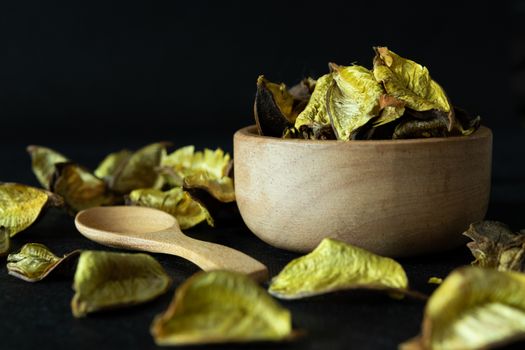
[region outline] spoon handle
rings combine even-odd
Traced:
[[[180,233],[181,232],[169,232],[177,235],[177,244],[166,244],[162,252],[182,257],[194,263],[205,271],[216,270],[228,270],[246,274],[257,281],[262,282],[268,280],[268,271],[265,265],[253,258],[237,250],[221,245],[191,238]]]

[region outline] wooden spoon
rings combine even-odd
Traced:
[[[257,281],[265,281],[268,277],[268,271],[265,265],[243,253],[228,247],[191,238],[183,234],[174,216],[159,210],[145,207],[125,206],[110,206],[108,207],[95,207],[79,212],[75,219],[75,225],[82,234],[89,239],[107,246],[158,253],[162,253],[180,256],[194,263],[206,271],[220,269],[235,271],[249,275]]]

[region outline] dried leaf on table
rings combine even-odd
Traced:
[[[154,258],[146,254],[139,253],[135,254],[95,251],[83,251],[80,256],[75,274],[73,287],[76,292],[71,302],[72,313],[76,317],[83,317],[90,313],[101,310],[110,309],[143,303],[152,300],[166,292],[172,281],[162,267]]]
[[[44,208],[52,206],[61,206],[62,200],[59,196],[44,190],[20,184],[12,183],[0,183],[0,228],[12,237],[19,232],[25,230],[35,222],[40,216]]]
[[[177,290],[173,301],[164,313],[156,317],[151,326],[151,332],[157,345],[180,345],[235,342],[266,341],[278,341],[290,338],[292,334],[291,314],[274,301],[266,292],[247,276],[229,271],[199,272],[183,283]]]
[[[184,179],[183,187],[186,189],[200,189],[206,191],[216,199],[221,202],[227,203],[236,201],[235,200],[234,184],[232,178],[225,176],[221,178],[215,178],[204,172],[200,172],[192,175],[186,176]]]
[[[127,199],[127,204],[132,205],[148,207],[158,209],[166,212],[174,216],[177,220],[181,229],[186,229],[194,226],[206,220],[210,226],[213,226],[213,220],[206,208],[196,201],[185,191],[178,186],[167,191],[163,191],[155,189],[138,189],[131,192]]]
[[[67,158],[58,152],[46,147],[32,145],[27,147],[27,150],[31,157],[32,161],[32,169],[39,182],[44,188],[49,189],[51,184],[51,180],[55,172],[55,164],[69,161]]]
[[[323,239],[316,249],[306,255],[291,261],[271,282],[269,288],[269,293],[281,299],[297,299],[331,292],[341,290],[361,288],[367,289],[384,290],[390,292],[394,297],[408,289],[408,280],[405,272],[401,265],[392,259],[379,256],[360,248],[332,239]]]
[[[471,224],[467,231],[462,233],[473,240],[467,244],[476,260],[472,264],[482,267],[493,268],[500,270],[511,270],[525,272],[525,233],[511,231],[508,226],[503,223],[495,221],[483,221]]]
[[[106,205],[114,204],[119,200],[109,192],[105,182],[95,176],[90,172],[84,168],[74,163],[60,163],[56,165],[56,172],[51,184],[51,190],[59,195],[63,198],[72,213],[88,208]]]
[[[215,150],[207,149],[195,152],[194,146],[187,146],[170,153],[162,162],[160,167],[171,169],[173,174],[179,179],[168,180],[173,186],[182,186],[184,177],[198,173],[206,173],[211,178],[219,179],[228,175],[228,171],[231,166],[231,156],[219,148]]]
[[[103,160],[94,171],[94,175],[101,179],[105,179],[109,181],[113,177],[123,168],[133,153],[130,151],[125,149],[120,151],[112,153],[107,156]]]
[[[34,282],[39,281],[48,276],[51,272],[64,264],[72,261],[81,252],[78,250],[74,251],[61,257],[56,256],[44,245],[36,243],[26,243],[18,253],[10,254],[7,259],[7,269],[9,274],[13,276],[29,282]]]
[[[469,350],[486,349],[503,345],[521,339],[525,339],[525,275],[521,273],[474,267],[463,267],[452,272],[436,290],[429,299],[425,308],[424,317],[420,336],[401,345],[399,349],[408,350],[441,350],[454,349]]]

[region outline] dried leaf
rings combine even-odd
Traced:
[[[272,83],[267,80],[261,74],[257,81],[257,89],[254,106],[254,113],[255,119],[260,135],[280,137],[284,129],[293,125],[296,115],[292,115],[294,102],[294,97],[289,93],[285,84],[278,84]]]
[[[222,202],[227,203],[235,201],[235,196],[233,180],[229,177],[226,176],[221,178],[213,178],[207,173],[200,172],[192,175],[190,175],[184,178],[184,183],[183,185],[185,189],[192,189],[196,188],[204,190],[218,200]]]
[[[496,221],[483,221],[471,224],[467,231],[462,234],[474,240],[466,245],[471,251],[476,260],[472,264],[482,267],[493,268],[504,271],[507,270],[512,270],[521,272],[525,272],[525,233],[521,232],[512,232],[507,225]]]
[[[375,48],[376,54],[374,61],[374,75],[377,80],[383,84],[385,89],[388,94],[396,98],[405,102],[407,107],[416,111],[427,111],[433,109],[447,117],[447,128],[450,132],[454,123],[454,112],[452,107],[444,90],[431,78],[427,68],[413,61],[401,57],[391,51],[386,47]]]
[[[43,279],[59,266],[77,256],[81,252],[78,250],[67,254],[60,258],[56,256],[44,245],[36,243],[29,243],[24,245],[18,253],[9,255],[7,259],[7,268],[9,274],[28,282],[35,282]]]
[[[327,92],[333,81],[333,75],[330,73],[319,78],[316,83],[315,88],[306,107],[304,109],[297,117],[294,125],[297,130],[303,125],[307,125],[315,123],[323,125],[329,125],[330,123],[326,108],[326,98]]]
[[[292,335],[291,314],[274,301],[267,293],[248,277],[237,273],[225,271],[198,272],[177,289],[174,300],[163,314],[157,316],[151,325],[151,332],[157,345],[178,345],[235,342],[264,341],[277,341],[287,339]]]
[[[382,86],[376,81],[371,71],[363,67],[355,65],[353,66],[343,67],[331,64],[333,72],[334,81],[328,91],[326,99],[326,108],[333,128],[339,140],[350,140],[352,135],[362,126],[379,114],[380,108],[379,103],[380,97],[385,94]]]
[[[109,154],[99,165],[94,172],[94,175],[98,177],[98,178],[110,180],[113,177],[122,169],[129,160],[133,153],[127,149]]]
[[[408,118],[399,122],[394,131],[392,138],[395,139],[424,138],[437,137],[445,137],[449,135],[447,128],[447,123],[442,117],[436,117],[436,118],[425,120],[421,120]]]
[[[162,267],[154,258],[146,254],[135,254],[95,251],[84,251],[80,255],[74,279],[74,286],[75,294],[71,302],[72,313],[76,317],[83,317],[89,313],[101,310],[138,304],[149,301],[166,292],[169,287],[171,280]]]
[[[51,190],[63,197],[67,205],[72,212],[76,212],[87,208],[113,204],[116,202],[116,198],[110,194],[104,181],[96,177],[90,172],[77,164],[71,163],[60,163],[56,165],[56,172],[51,185]]]
[[[0,256],[4,256],[8,254],[10,250],[10,236],[8,231],[4,227],[0,227]]]
[[[155,189],[138,189],[131,192],[127,200],[128,205],[144,206],[161,210],[166,212],[176,217],[181,229],[186,229],[194,226],[206,220],[210,226],[213,226],[213,220],[207,210],[199,202],[195,201],[179,186],[168,191],[163,191]]]
[[[443,283],[443,279],[438,277],[430,277],[428,281],[426,282],[430,284],[435,284],[439,285]]]
[[[194,146],[186,146],[175,151],[167,156],[162,162],[162,168],[171,168],[180,179],[180,187],[184,178],[184,177],[198,173],[206,173],[211,178],[220,179],[227,175],[230,165],[231,159],[230,155],[219,148],[215,150],[205,149],[201,151],[194,152]]]
[[[111,175],[106,176],[110,189],[120,194],[126,194],[135,189],[144,188],[160,187],[161,183],[161,178],[156,170],[166,156],[166,149],[167,143],[161,142],[151,144],[142,148],[135,152],[124,160],[124,154],[114,156],[115,162],[120,162],[111,166],[106,164],[107,167],[114,169]],[[111,161],[107,160],[108,164]]]
[[[525,275],[520,273],[500,271],[475,267],[463,267],[452,272],[436,290],[430,298],[425,308],[424,318],[422,326],[422,334],[417,338],[401,345],[400,349],[438,349],[442,350],[451,349],[460,349],[464,350],[485,349],[506,344],[518,339],[525,339]]]
[[[360,288],[394,291],[401,291],[407,289],[408,285],[407,277],[401,265],[389,258],[379,256],[360,248],[331,239],[324,239],[315,250],[304,256],[291,261],[271,282],[269,289],[269,293],[279,298],[286,299],[296,299],[340,290]]]
[[[383,94],[379,100],[379,104],[381,111],[379,116],[373,120],[374,128],[394,121],[400,118],[404,114],[405,110],[405,102],[387,94]]]
[[[0,229],[8,233],[11,237],[21,231],[25,230],[35,222],[40,215],[43,209],[47,206],[57,206],[62,202],[57,196],[43,190],[21,184],[11,183],[0,183]]]
[[[69,161],[66,157],[59,153],[49,148],[38,146],[32,145],[27,147],[27,150],[31,157],[32,161],[32,169],[40,184],[46,189],[50,189],[50,183],[52,178],[55,171],[55,164]]]

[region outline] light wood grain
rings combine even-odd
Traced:
[[[343,142],[335,141],[289,140],[256,135],[256,127],[252,126],[239,130],[234,136],[235,182],[236,198],[241,215],[248,227],[263,240],[276,247],[302,252],[310,251],[325,237],[335,238],[387,256],[407,256],[440,251],[456,247],[465,241],[462,233],[470,223],[483,219],[489,203],[492,148],[492,132],[483,126],[471,136],[442,138],[402,140],[360,141]]]
[[[182,233],[176,219],[171,215],[156,209],[128,206],[114,206],[112,207],[98,207],[85,210],[77,214],[75,224],[78,230],[86,237],[101,244],[108,246],[149,252],[170,254],[182,257],[194,263],[204,270],[208,271],[217,269],[234,271],[246,274],[259,281],[265,281],[268,277],[267,268],[260,262],[243,253],[228,247],[191,238]]]

